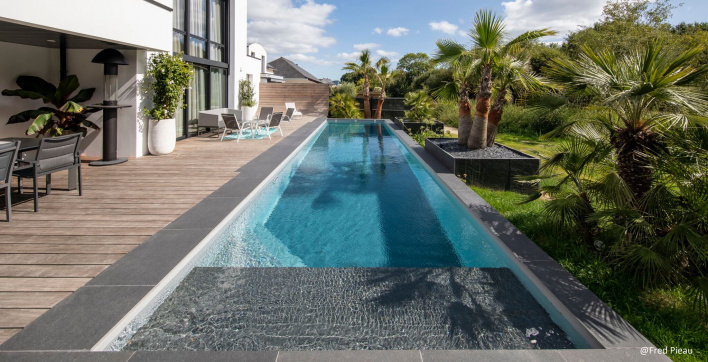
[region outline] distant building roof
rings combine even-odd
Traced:
[[[268,62],[268,66],[274,69],[274,74],[281,76],[286,79],[297,79],[299,78],[308,80],[317,83],[322,83],[319,78],[316,77],[299,66],[290,60],[283,57],[281,57],[269,63]]]
[[[334,85],[336,84],[330,79],[328,78],[323,78],[319,80],[321,81],[321,82],[325,84]]]

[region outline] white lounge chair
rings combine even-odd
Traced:
[[[286,112],[283,116],[281,121],[288,122],[292,130],[293,127],[292,124],[292,120],[294,116],[295,109],[293,108],[288,108]]]
[[[295,116],[296,117],[302,118],[302,113],[298,111],[297,110],[295,104],[296,103],[285,103],[286,110],[287,109],[292,108],[293,110],[293,116],[292,114],[293,120]]]

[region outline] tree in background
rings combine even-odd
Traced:
[[[377,74],[376,72],[376,77],[380,85],[381,89],[375,113],[374,118],[381,119],[381,115],[384,101],[386,96],[386,87],[394,82],[398,78],[403,74],[400,70],[392,70],[389,68],[390,62],[386,57],[382,57],[376,64]]]
[[[603,19],[599,22],[590,27],[571,33],[563,45],[563,49],[570,57],[574,58],[581,55],[583,46],[587,46],[598,52],[606,50],[612,51],[618,56],[627,55],[638,46],[648,46],[650,42],[658,42],[667,49],[672,49],[676,37],[671,36],[668,20],[671,16],[672,11],[675,7],[667,0],[614,0],[608,2],[603,9]]]
[[[368,119],[371,118],[370,99],[370,91],[369,72],[374,71],[369,49],[363,50],[358,59],[358,63],[352,62],[345,63],[344,70],[352,71],[353,73],[362,75],[364,80],[363,87],[363,95],[364,117]]]
[[[389,88],[389,94],[394,97],[401,97],[410,92],[421,88],[415,88],[413,85],[415,79],[433,68],[429,56],[424,53],[407,53],[398,61],[397,70],[401,71],[404,75],[398,78]]]

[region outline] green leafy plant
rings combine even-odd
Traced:
[[[410,92],[406,94],[404,104],[411,108],[405,112],[405,118],[412,121],[421,122],[432,123],[433,107],[432,101],[425,91],[419,91],[415,92]]]
[[[343,93],[339,93],[331,97],[330,100],[329,113],[330,117],[339,118],[350,118],[354,119],[358,118],[362,118],[363,114],[358,108],[357,104],[353,97],[347,94]]]
[[[193,66],[189,63],[183,60],[181,54],[174,55],[170,55],[166,53],[159,53],[150,57],[146,74],[146,78],[143,87],[143,91],[152,96],[153,105],[151,108],[144,110],[145,115],[157,120],[174,118],[176,110],[185,106],[182,103],[184,92],[189,86],[193,78]]]
[[[16,90],[2,90],[2,96],[17,96],[23,99],[41,99],[46,104],[50,104],[55,107],[41,107],[37,109],[23,111],[10,117],[7,124],[13,124],[33,121],[25,133],[29,135],[35,134],[39,135],[58,136],[68,131],[77,133],[81,133],[85,136],[89,128],[98,130],[99,127],[87,119],[89,114],[98,111],[98,109],[87,109],[78,103],[88,101],[93,95],[95,88],[83,89],[71,98],[72,93],[78,89],[80,85],[78,79],[74,74],[63,78],[58,87],[38,77],[32,76],[19,76],[16,82],[20,89]]]
[[[250,81],[246,79],[239,81],[239,97],[241,100],[241,105],[247,107],[254,107],[256,104],[255,97],[255,93],[252,85]]]

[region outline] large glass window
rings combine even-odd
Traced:
[[[227,105],[227,74],[226,69],[212,68],[211,73],[211,94],[210,101],[211,109],[220,108],[225,108]]]
[[[185,96],[186,108],[180,116],[176,117],[178,121],[177,132],[179,137],[184,137],[196,133],[196,124],[199,112],[203,110],[226,107],[228,98],[227,77],[228,59],[226,46],[229,26],[227,14],[228,0],[174,0],[173,23],[173,52],[178,53],[184,53],[185,57],[195,66],[195,77],[190,89]]]

